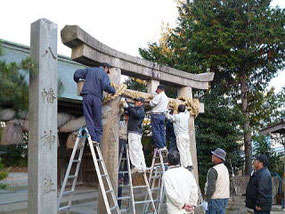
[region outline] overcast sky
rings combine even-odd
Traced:
[[[138,47],[147,47],[148,42],[159,41],[162,23],[168,23],[171,27],[175,26],[177,16],[178,16],[175,0],[80,0],[19,0],[5,0],[1,1],[0,22],[0,38],[17,43],[28,45],[30,44],[30,24],[35,21],[41,18],[46,18],[58,24],[58,53],[63,55],[70,56],[71,50],[62,44],[59,35],[62,28],[66,25],[78,25],[91,35],[108,46],[125,53],[132,55],[139,56],[138,51]],[[271,84],[279,89],[285,85],[285,72],[281,71],[278,78],[274,79]],[[274,0],[273,4],[285,8],[285,0]]]

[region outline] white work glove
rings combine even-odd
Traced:
[[[124,108],[127,108],[128,106],[128,105],[125,98],[121,98],[121,100],[120,101]]]
[[[202,208],[204,211],[205,213],[208,209],[208,202],[207,201],[203,201],[201,204]]]

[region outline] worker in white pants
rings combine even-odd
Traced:
[[[143,105],[144,103],[144,99],[142,98],[136,98],[135,101],[135,106],[130,106],[123,98],[122,100],[123,106],[125,110],[128,114],[129,115],[128,126],[128,139],[129,151],[131,163],[134,167],[133,171],[142,171],[146,169],[145,158],[144,159],[143,147],[141,141],[143,131],[142,126],[143,121],[145,116],[145,113]]]
[[[192,159],[190,151],[190,147],[189,126],[189,119],[190,115],[188,111],[186,109],[185,105],[182,104],[178,106],[178,114],[171,115],[167,113],[166,117],[173,122],[175,136],[176,136],[177,147],[180,154],[181,164],[183,166],[191,171],[192,169]]]
[[[145,159],[143,151],[143,147],[141,141],[142,135],[140,134],[130,132],[128,135],[128,137],[129,153],[131,162],[134,167],[134,171],[138,170],[139,171],[145,170],[146,168]]]
[[[192,159],[190,151],[190,140],[189,135],[184,135],[181,134],[176,137],[178,152],[179,150],[181,161],[181,165],[185,167],[186,168],[193,165],[192,163]]]

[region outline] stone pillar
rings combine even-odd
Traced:
[[[110,102],[103,106],[103,133],[101,145],[101,148],[106,166],[113,186],[115,193],[118,189],[118,165],[119,143],[119,127],[120,113],[119,102],[120,96],[118,98]],[[110,70],[109,78],[110,76],[110,81],[116,84],[120,84],[121,73],[120,69],[114,68]],[[100,190],[100,197],[98,197],[98,214],[103,214],[107,213],[105,209],[105,205]],[[111,202],[110,204],[111,208],[113,205]],[[112,197],[108,197],[109,199]],[[110,196],[110,194],[107,195]]]
[[[198,169],[197,158],[196,140],[195,135],[195,131],[194,116],[190,116],[189,122],[189,126],[190,144],[190,148],[192,159],[193,165],[193,169],[196,180],[199,185]],[[178,96],[185,96],[191,98],[193,98],[192,92],[192,88],[190,87],[183,87],[178,90]]]
[[[57,25],[45,19],[41,19],[31,24],[31,56],[35,63],[36,75],[30,75],[29,84],[29,134],[28,157],[28,214],[57,214]]]
[[[155,90],[156,91],[158,85],[160,84],[158,80],[148,80],[147,83],[147,93],[154,94],[156,94]]]

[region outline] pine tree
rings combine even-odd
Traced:
[[[225,97],[220,95],[221,93],[219,88],[216,88],[209,91],[204,95],[202,100],[205,104],[205,113],[199,115],[195,121],[196,133],[197,149],[199,168],[200,179],[200,183],[202,187],[205,183],[206,179],[207,171],[212,165],[211,160],[211,151],[213,151],[217,148],[223,148],[227,153],[226,164],[230,170],[231,174],[235,173],[240,170],[243,164],[241,146],[242,146],[241,142],[242,138],[241,131],[239,127],[243,120],[242,115],[238,108],[229,107],[231,102],[231,97]]]
[[[0,108],[11,108],[17,111],[17,112],[22,111],[28,111],[28,84],[27,77],[29,74],[33,75],[37,75],[37,66],[35,66],[35,62],[30,58],[32,57],[27,57],[18,64],[14,62],[8,63],[0,59]],[[58,79],[58,97],[63,93],[64,89],[62,82]],[[0,41],[0,58],[4,54]]]
[[[20,66],[15,63],[9,63],[0,60],[0,107],[5,108],[12,108],[16,110],[27,110],[28,106],[28,85],[26,81],[25,80],[26,74],[25,76],[25,71],[19,72]],[[2,48],[0,42],[0,57],[3,53]]]
[[[284,40],[285,36],[285,10],[270,7],[271,0],[257,0],[259,1],[235,0],[180,0],[178,7],[179,12],[178,25],[176,28],[170,30],[167,35],[163,34],[163,39],[158,43],[153,43],[149,45],[147,49],[140,49],[140,53],[144,58],[164,64],[186,71],[194,73],[200,73],[208,71],[215,72],[215,78],[212,85],[218,85],[223,89],[225,94],[229,95],[236,99],[236,105],[240,102],[240,111],[242,112],[244,119],[242,126],[244,138],[245,154],[246,161],[245,168],[246,174],[251,173],[251,156],[252,150],[251,143],[251,139],[254,127],[251,123],[251,118],[252,114],[250,106],[255,100],[257,94],[262,94],[267,86],[269,81],[276,76],[278,70],[284,68],[285,50],[285,44]]]

